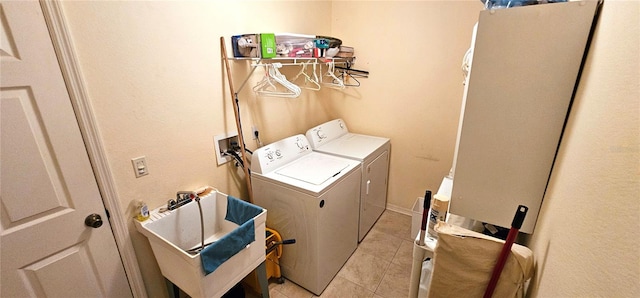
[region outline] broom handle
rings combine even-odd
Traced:
[[[245,176],[246,183],[248,190],[249,199],[249,203],[253,203],[253,197],[251,179],[248,168],[249,164],[247,161],[246,155],[245,144],[241,127],[239,111],[238,104],[237,93],[235,93],[230,67],[227,55],[225,42],[224,37],[220,37],[221,51],[222,57],[224,61],[226,70],[233,107],[235,118],[236,126],[238,133],[238,139],[241,151],[241,156],[243,163],[243,169]]]
[[[485,291],[483,298],[491,298],[510,252],[511,252],[511,248],[519,231],[521,227],[525,217],[528,210],[528,207],[519,204],[516,214],[513,219],[511,228],[506,239],[503,247],[493,271],[490,281]]]

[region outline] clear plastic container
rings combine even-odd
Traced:
[[[485,5],[485,9],[498,9],[514,7],[531,5],[540,4],[552,3],[563,2],[567,2],[567,0],[481,0]]]

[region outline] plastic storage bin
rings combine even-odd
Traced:
[[[411,237],[415,239],[420,231],[422,218],[424,198],[422,197],[418,197],[415,202],[412,209],[412,216],[411,233]]]
[[[275,36],[277,47],[276,51],[278,57],[313,57],[313,50],[315,46],[314,41],[316,35],[309,35],[290,33],[277,33]]]
[[[428,288],[424,288],[420,283],[422,271],[422,267],[423,261],[427,258],[432,258],[433,260],[435,247],[437,244],[437,240],[426,238],[424,246],[420,246],[414,241],[413,245],[412,258],[412,265],[410,281],[409,296],[411,298],[416,298],[420,292],[428,291]],[[417,241],[417,237],[413,237]]]

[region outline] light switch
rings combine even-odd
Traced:
[[[149,174],[145,156],[140,156],[142,157],[133,158],[132,161],[131,159],[134,170],[136,178],[147,175]]]

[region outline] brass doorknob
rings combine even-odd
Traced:
[[[100,215],[95,213],[93,214],[88,215],[85,220],[85,225],[94,228],[98,228],[102,226],[103,222]]]

